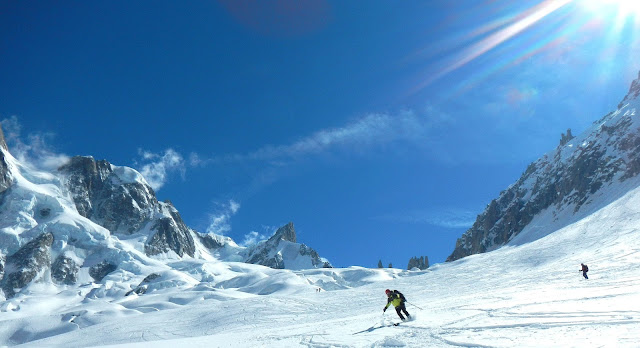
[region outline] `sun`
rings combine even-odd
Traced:
[[[640,0],[581,0],[582,5],[586,8],[594,12],[601,13],[614,13],[618,19],[628,19],[637,20],[640,16]]]

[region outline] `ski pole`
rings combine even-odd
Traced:
[[[421,310],[424,310],[422,308],[408,301],[405,301],[408,303],[417,308]]]

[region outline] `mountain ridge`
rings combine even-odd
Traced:
[[[285,233],[277,233],[267,241],[260,242],[252,248],[238,246],[230,237],[199,233],[186,225],[177,209],[168,201],[160,202],[141,174],[131,168],[116,166],[105,160],[96,160],[90,156],[74,156],[54,173],[39,171],[20,162],[12,156],[6,147],[0,144],[0,188],[4,188],[0,193],[0,287],[5,298],[11,298],[33,282],[42,282],[60,286],[88,284],[103,284],[108,275],[118,273],[122,279],[146,278],[159,266],[170,277],[184,278],[180,271],[173,268],[176,261],[188,259],[215,262],[249,262],[279,268],[294,268],[303,265],[310,267],[330,267],[330,263],[304,244],[297,243],[293,222],[286,225]],[[258,259],[249,259],[249,252],[259,249],[273,259],[278,259],[279,263]],[[168,280],[152,278],[156,283]],[[131,286],[126,281],[122,286]]]
[[[621,196],[630,189],[640,185],[640,158],[635,154],[640,153],[640,122],[636,116],[636,109],[640,106],[638,100],[640,93],[640,72],[638,78],[632,82],[629,91],[615,111],[594,122],[590,128],[578,136],[572,137],[570,131],[562,135],[560,145],[529,165],[523,174],[516,182],[500,193],[499,197],[491,201],[469,229],[456,242],[456,246],[447,261],[454,261],[467,256],[492,250],[512,242],[518,243],[540,237],[579,219]],[[531,225],[539,214],[552,214],[555,224],[544,226]],[[531,236],[524,238],[516,237],[527,228]],[[604,201],[599,201],[598,197],[609,197]],[[618,192],[614,195],[608,195],[608,191]]]

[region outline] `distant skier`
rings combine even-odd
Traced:
[[[383,310],[383,314],[391,304],[394,306],[397,313],[400,318],[404,321],[405,319],[401,312],[404,312],[408,318],[410,318],[410,314],[407,311],[405,305],[406,300],[403,294],[396,290],[392,291],[386,288],[385,292],[388,297],[387,303]]]
[[[588,266],[582,263],[581,264],[581,269],[580,271],[582,272],[585,279],[588,279],[587,273],[589,269],[588,270]]]

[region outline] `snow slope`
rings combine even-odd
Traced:
[[[506,246],[492,252],[470,256],[452,263],[434,265],[428,271],[403,271],[392,269],[368,269],[353,267],[344,269],[278,270],[250,264],[189,259],[170,262],[167,272],[181,270],[160,278],[162,282],[152,283],[146,294],[123,296],[117,279],[109,278],[103,287],[93,284],[62,291],[45,283],[32,284],[11,300],[0,303],[0,346],[37,347],[59,346],[172,347],[563,347],[638,347],[640,343],[640,189],[634,189],[614,202],[579,221],[531,242]],[[399,321],[392,308],[383,314],[386,288],[401,290],[410,302],[408,309],[415,319],[395,327],[387,324]],[[581,261],[589,265],[589,280],[584,279],[578,271]]]
[[[506,245],[524,244],[535,240],[588,216],[619,198],[630,190],[640,186],[640,118],[636,111],[640,109],[640,77],[633,82],[628,94],[615,111],[604,116],[580,135],[573,137],[568,130],[557,147],[530,164],[518,180],[500,193],[499,197],[491,201],[469,229],[457,240],[455,249],[446,261],[452,261],[474,254],[491,251]]]

